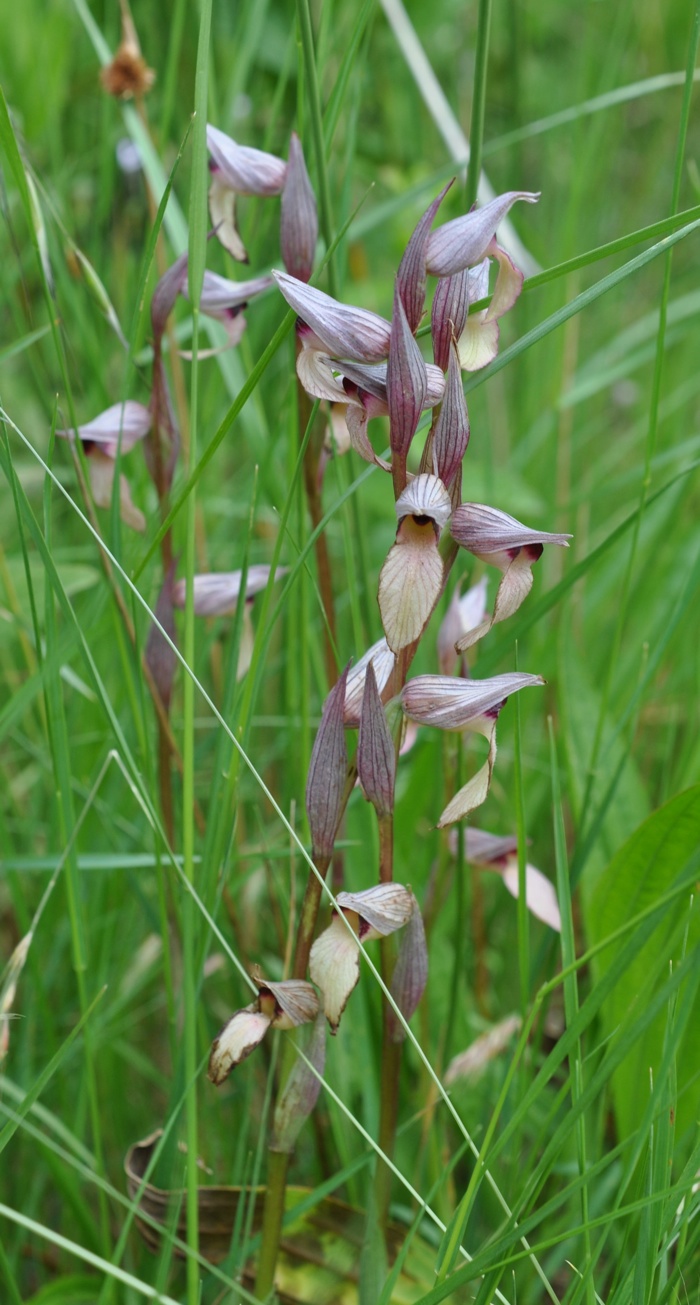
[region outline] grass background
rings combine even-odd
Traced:
[[[491,375],[468,378],[471,437],[463,491],[538,526],[574,532],[570,554],[543,557],[528,605],[480,648],[477,676],[513,668],[544,674],[548,688],[521,700],[503,712],[494,785],[478,823],[499,833],[515,830],[514,765],[520,754],[531,859],[555,879],[579,957],[620,928],[619,939],[558,984],[563,955],[553,934],[531,922],[524,973],[516,907],[494,875],[458,871],[434,827],[453,755],[438,736],[423,736],[398,772],[397,873],[423,901],[435,869],[448,894],[431,936],[431,981],[414,1030],[437,1070],[494,1020],[531,1004],[541,984],[551,984],[527,1050],[517,1063],[492,1143],[494,1179],[520,1217],[542,1211],[533,1232],[548,1293],[487,1185],[479,1186],[463,1242],[487,1256],[482,1301],[499,1286],[509,1300],[659,1301],[700,1299],[697,1234],[688,1202],[678,1247],[674,1212],[698,1165],[697,913],[687,914],[698,839],[698,500],[697,233],[674,247],[666,330],[659,334],[665,256],[656,257]],[[180,993],[192,983],[197,1058],[247,990],[202,916],[182,953],[183,888],[144,810],[157,796],[153,710],[94,538],[10,425],[2,442],[0,702],[0,959],[25,935],[52,868],[63,866],[20,977],[0,1098],[10,1130],[0,1134],[0,1202],[50,1230],[48,1238],[4,1219],[0,1275],[8,1301],[138,1299],[142,1287],[194,1299],[169,1251],[154,1260],[133,1234],[119,1246],[123,1211],[99,1180],[123,1191],[122,1161],[129,1144],[169,1120],[179,1132],[185,1078]],[[66,447],[51,447],[51,424],[68,424],[71,399],[81,422],[125,396],[148,401],[148,315],[135,320],[142,263],[152,225],[143,177],[120,172],[115,147],[138,127],[101,89],[87,9],[80,4],[0,1],[2,85],[26,165],[36,180],[54,284],[48,301],[4,138],[0,395],[4,411],[77,503],[81,494]],[[681,2],[522,6],[493,4],[483,164],[495,189],[541,189],[541,203],[512,218],[534,261],[544,270],[669,217],[693,6]],[[415,221],[454,166],[435,118],[379,5],[326,3],[313,12],[333,223],[339,231],[362,204],[334,258],[341,296],[389,315],[395,269]],[[194,846],[196,890],[238,958],[280,976],[292,894],[306,874],[288,834],[203,698],[196,695],[191,777],[208,826]],[[193,668],[302,839],[304,775],[326,687],[313,561],[252,620],[267,643],[253,694],[235,686],[236,622],[197,623]],[[286,338],[203,472],[197,490],[197,570],[269,561],[288,506],[282,561],[293,568],[310,535],[303,499],[292,481],[297,445],[292,337]],[[241,141],[285,155],[290,129],[301,132],[315,183],[309,95],[292,5],[213,5],[208,118]],[[341,664],[380,636],[375,583],[395,527],[385,481],[344,459],[330,465],[324,498],[336,586]],[[472,1175],[455,1119],[437,1105],[414,1047],[406,1046],[396,1164],[447,1224]],[[146,0],[133,10],[145,56],[158,75],[147,105],[149,128],[165,176],[173,165],[193,108],[199,10],[178,0],[167,10]],[[218,1182],[244,1183],[258,1172],[273,1051],[266,1046],[218,1093],[198,1077],[198,1149]],[[327,1080],[371,1137],[378,1123],[379,992],[366,973],[329,1051]],[[478,6],[441,0],[407,11],[458,123],[468,132]],[[199,365],[196,430],[200,457],[285,313],[273,293],[252,305],[239,351]],[[152,607],[160,587],[154,492],[138,450],[124,467],[150,524],[144,539],[99,514],[110,551]],[[368,1150],[350,1119],[327,1099],[302,1136],[291,1178],[316,1187]],[[641,250],[647,241],[528,290],[502,325],[502,352]],[[480,1145],[513,1053],[452,1093],[458,1117]],[[369,810],[356,794],[347,820],[346,887],[367,887],[375,878],[376,847]],[[241,208],[253,273],[278,265],[277,202],[245,201]],[[59,1234],[135,1275],[136,1286],[93,1275],[56,1242]],[[700,204],[697,116],[690,114],[679,207]],[[81,273],[74,246],[92,263],[131,345],[128,357]],[[117,8],[95,4],[91,21],[112,50],[120,38]],[[338,1189],[356,1207],[367,1204],[369,1165]],[[187,213],[193,154],[189,143],[173,188]],[[149,619],[116,577],[143,649]],[[202,1300],[238,1300],[241,1293],[205,1275]],[[169,262],[186,235],[171,209],[164,227]],[[172,714],[177,738],[188,735],[180,674]],[[414,668],[434,671],[436,620]],[[397,1184],[394,1216],[410,1223],[417,1209]],[[626,931],[634,914],[652,908],[683,878],[684,890]],[[186,554],[185,508],[174,520],[176,553]],[[444,204],[445,219],[463,210],[461,180]],[[161,1176],[180,1186],[182,1163],[175,1151]],[[182,853],[181,790],[176,775],[176,855]],[[103,997],[74,1042],[66,1040],[105,985]],[[236,276],[212,241],[207,266]],[[658,423],[654,422],[655,364],[663,359]],[[45,1087],[38,1078],[56,1055],[61,1060]],[[644,514],[617,536],[646,494]],[[184,303],[177,311],[186,338],[191,318]],[[432,1300],[430,1272],[415,1299]],[[23,1100],[28,1112],[20,1128],[11,1117]],[[453,1298],[478,1297],[478,1280]],[[225,1270],[245,1259],[245,1238]],[[380,1298],[366,1277],[364,1300]],[[564,585],[551,609],[543,596]]]

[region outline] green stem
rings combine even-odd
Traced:
[[[382,1041],[380,1087],[380,1114],[378,1143],[381,1150],[389,1159],[393,1159],[398,1112],[399,1081],[401,1061],[401,1043],[392,1040],[389,1018],[389,1006],[384,998],[382,1004]],[[388,1218],[393,1172],[383,1160],[378,1160],[375,1177],[375,1191],[376,1215],[379,1226],[385,1231]],[[387,883],[393,881],[393,814],[378,820],[379,834],[380,882]],[[389,983],[394,962],[393,944],[391,938],[382,938],[380,946],[380,965],[383,982]]]
[[[467,172],[466,187],[466,206],[469,210],[476,201],[481,171],[485,107],[488,55],[491,14],[491,0],[479,0],[479,5],[470,132],[470,154]]]

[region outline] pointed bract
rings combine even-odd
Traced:
[[[425,362],[411,331],[397,286],[395,292],[390,345],[387,370],[387,394],[390,422],[390,444],[393,453],[405,459],[415,432],[424,406],[427,389],[427,378]]]
[[[343,810],[343,799],[347,778],[347,752],[343,719],[346,682],[349,667],[346,667],[327,698],[311,755],[306,792],[306,804],[314,856],[327,857],[332,856],[335,838]]]
[[[163,635],[159,627],[152,623],[147,640],[145,658],[164,706],[168,709],[170,704],[173,682],[177,666],[177,655]],[[172,589],[173,585],[174,563],[172,563],[165,577],[157,602],[154,614],[158,622],[173,643],[177,643],[177,634],[174,621]]]
[[[362,701],[364,693],[364,687],[368,666],[372,663],[378,692],[381,695],[389,682],[395,667],[396,659],[395,655],[388,646],[386,639],[382,638],[370,648],[350,670],[347,679],[344,712],[344,722],[346,726],[354,727],[359,725]]]
[[[452,276],[463,269],[474,265],[482,260],[499,225],[517,199],[536,204],[540,194],[525,192],[509,192],[496,197],[484,206],[444,224],[431,233],[426,244],[426,263],[428,272],[439,277]]]
[[[408,243],[398,269],[396,281],[411,332],[415,334],[422,318],[426,292],[426,272],[425,249],[429,233],[440,204],[453,183],[453,178],[442,190],[420,219]]]
[[[470,282],[468,269],[464,269],[453,276],[439,279],[434,294],[431,313],[431,331],[435,362],[444,373],[448,370],[451,346],[462,335],[467,319],[470,295]]]
[[[281,205],[280,245],[282,256],[287,272],[303,282],[308,282],[312,274],[318,231],[316,201],[307,170],[301,143],[296,133],[292,133],[289,150],[289,158]]]
[[[462,382],[459,357],[455,345],[451,343],[445,393],[433,432],[433,464],[437,474],[448,488],[452,482],[461,463],[468,445],[470,433],[469,420]]]
[[[373,804],[380,819],[391,814],[393,810],[396,761],[396,753],[377,685],[373,666],[371,661],[366,670],[356,759],[359,779],[366,799]]]
[[[321,1086],[321,1079],[325,1069],[326,1023],[324,1013],[319,1013],[312,1028],[310,1038],[301,1047],[316,1073],[299,1056],[293,1066],[276,1103],[273,1120],[273,1127],[270,1150],[290,1154],[294,1151],[298,1136],[304,1123],[316,1106]]]
[[[426,986],[428,973],[428,953],[422,916],[417,902],[414,897],[412,914],[402,934],[399,951],[390,986],[390,992],[405,1020],[409,1021],[417,1008]],[[392,1008],[387,1008],[387,1022],[392,1042],[402,1042],[407,1034]]]

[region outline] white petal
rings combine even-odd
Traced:
[[[194,576],[194,609],[196,614],[202,616],[212,616],[229,615],[235,613],[239,597],[242,572],[238,570],[233,572],[213,573],[206,573]],[[250,598],[267,586],[271,568],[265,564],[257,564],[248,567],[246,587],[246,598]],[[186,580],[180,579],[173,584],[172,598],[174,607],[184,608],[186,599]],[[286,568],[277,569],[276,576],[284,574]]]
[[[350,398],[342,384],[342,380],[335,376],[330,357],[325,353],[309,347],[303,347],[297,356],[296,367],[298,378],[303,388],[311,397],[336,403],[349,404]]]
[[[336,916],[329,927],[319,937],[312,946],[309,959],[309,972],[312,980],[322,990],[324,1010],[332,1031],[335,1035],[348,999],[359,978],[359,950],[357,939],[351,934],[343,920]]]
[[[405,925],[410,918],[413,911],[415,900],[410,890],[400,884],[392,882],[379,884],[357,893],[339,892],[336,897],[339,906],[346,910],[354,910],[370,929],[360,929],[360,936],[363,941],[372,937],[386,936]]]
[[[527,547],[519,550],[516,556],[510,563],[504,573],[497,592],[492,616],[460,638],[456,646],[460,653],[477,642],[497,623],[507,619],[517,611],[529,594],[533,584],[532,564],[538,559],[533,557]]]
[[[554,886],[544,874],[532,865],[526,864],[526,904],[531,913],[557,932],[561,932],[561,918]],[[513,897],[517,899],[519,894],[518,864],[517,859],[511,858],[505,868],[500,872],[506,887]]]
[[[244,677],[250,667],[254,649],[255,637],[250,614],[246,605],[243,615],[236,673],[237,683]]]
[[[242,262],[248,262],[247,252],[236,227],[236,193],[219,173],[214,173],[209,190],[209,209],[212,223],[219,241],[235,260]]]
[[[208,1077],[217,1085],[221,1084],[232,1070],[236,1066],[249,1055],[262,1040],[270,1025],[270,1017],[256,1010],[255,1006],[251,1006],[235,1013],[222,1029],[213,1042],[209,1060]]]
[[[535,548],[552,543],[566,548],[571,535],[533,530],[506,513],[485,504],[473,503],[462,503],[456,509],[453,516],[451,531],[457,543],[478,557],[504,571],[511,562],[513,549],[530,546]]]
[[[400,524],[396,542],[392,547],[383,565],[379,580],[378,600],[383,624],[389,647],[396,653],[419,638],[428,621],[441,592],[444,572],[442,559],[438,550],[438,541],[433,523],[421,524],[408,517]]]
[[[116,458],[121,438],[121,451],[124,455],[139,441],[145,437],[151,427],[152,419],[149,410],[137,401],[130,400],[123,403],[114,404],[91,421],[77,428],[78,437],[83,441],[99,445],[102,453],[106,456]],[[73,439],[76,432],[66,429],[55,432],[61,437]]]
[[[496,320],[487,321],[484,313],[478,313],[469,317],[464,330],[458,342],[458,350],[461,369],[472,372],[482,369],[495,358],[498,352],[499,334],[499,326]]]
[[[492,250],[499,263],[499,268],[496,283],[491,301],[486,313],[486,320],[491,321],[499,318],[513,306],[521,291],[524,279],[523,273],[516,267],[507,253],[494,241],[492,245]]]
[[[441,674],[450,676],[456,667],[458,658],[455,645],[462,636],[478,626],[483,620],[485,614],[487,581],[485,576],[475,585],[470,587],[464,595],[460,595],[459,586],[455,591],[449,607],[442,622],[438,636],[438,657]]]
[[[491,722],[491,732],[489,742],[489,752],[486,762],[475,775],[455,796],[445,809],[438,822],[438,828],[442,828],[461,819],[484,802],[488,794],[497,752],[495,722]]]
[[[364,691],[364,684],[368,666],[372,661],[377,685],[380,696],[388,683],[394,669],[396,660],[395,655],[388,646],[386,639],[382,638],[370,648],[350,670],[347,677],[344,711],[344,724],[356,728],[359,724],[361,707]]]
[[[350,403],[346,410],[346,422],[351,446],[358,455],[368,462],[388,472],[391,470],[390,465],[376,454],[370,442],[367,431],[369,412],[363,405],[356,403]]]

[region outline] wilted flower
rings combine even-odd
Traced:
[[[466,856],[470,862],[500,875],[506,887],[513,897],[517,899],[519,895],[519,879],[517,849],[517,839],[498,836],[469,826],[466,832]],[[557,932],[561,932],[561,918],[554,886],[540,870],[528,863],[525,868],[526,904],[531,913]]]
[[[123,455],[146,436],[151,426],[151,413],[141,404],[132,400],[110,407],[90,422],[78,427],[76,431],[68,429],[56,430],[58,436],[72,440],[77,436],[81,441],[87,458],[92,492],[97,507],[107,508],[111,506],[115,469],[114,463],[119,452]],[[120,515],[124,523],[139,531],[145,530],[146,522],[144,515],[133,503],[127,478],[121,473],[119,484]]]
[[[406,716],[420,725],[429,725],[448,731],[481,733],[490,742],[487,761],[476,774],[455,796],[443,812],[438,823],[438,828],[453,823],[483,803],[487,796],[496,755],[496,720],[509,695],[526,687],[545,684],[541,677],[522,673],[509,673],[481,681],[433,675],[418,676],[408,681],[401,693],[401,705]]]
[[[348,999],[359,978],[359,954],[358,939],[363,943],[392,933],[407,923],[413,912],[415,899],[408,888],[392,882],[380,884],[358,893],[340,892],[336,897],[337,904],[352,927],[352,934],[335,912],[330,926],[318,938],[311,949],[309,963],[309,975],[322,992],[324,1010],[333,1034],[335,1034]]]
[[[525,192],[509,192],[495,198],[484,206],[452,220],[439,227],[429,235],[426,246],[426,263],[428,272],[437,277],[449,277],[468,267],[473,267],[483,259],[500,223],[517,199],[536,204],[540,194]]]
[[[292,133],[289,150],[289,158],[281,205],[280,246],[286,271],[303,282],[308,282],[312,273],[318,232],[318,223],[315,197],[308,174],[301,143],[296,133]]]
[[[259,991],[256,1001],[235,1013],[222,1028],[212,1044],[207,1075],[217,1087],[225,1080],[233,1069],[245,1059],[262,1040],[269,1028],[286,1030],[314,1020],[319,1010],[318,998],[311,984],[298,980],[271,982],[254,973],[253,977]]]
[[[454,512],[449,530],[457,543],[487,563],[499,568],[504,573],[495,600],[493,615],[459,640],[457,650],[463,651],[481,638],[497,623],[506,619],[515,613],[529,593],[533,582],[532,567],[542,554],[544,545],[550,543],[567,548],[570,535],[535,531],[525,526],[507,514],[482,504],[463,503]]]
[[[240,145],[221,131],[207,124],[207,144],[211,157],[210,169],[212,178],[209,194],[210,214],[218,239],[237,261],[248,262],[248,257],[236,225],[236,200],[238,195],[252,195],[266,197],[277,195],[283,190],[287,173],[287,164],[275,156],[253,148]]]

